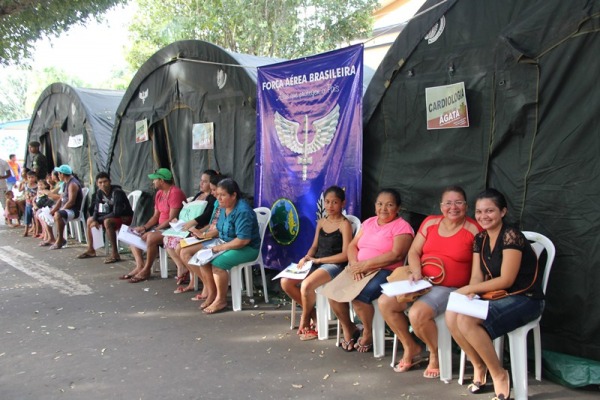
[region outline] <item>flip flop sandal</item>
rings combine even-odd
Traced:
[[[54,244],[49,247],[49,250],[58,250],[63,248],[65,246],[63,245]]]
[[[118,278],[121,280],[129,280],[133,278],[135,276],[133,275],[126,274],[121,276]]]
[[[192,301],[202,301],[207,299],[207,297],[200,296],[202,295],[200,294],[197,295],[191,298]]]
[[[174,291],[175,294],[179,294],[187,292],[192,290],[194,289],[182,286],[178,286]]]
[[[404,363],[404,360],[402,360],[392,369],[396,372],[401,373],[409,371],[410,369],[423,363],[424,362],[428,361],[428,357],[424,357],[424,356],[419,355],[414,357],[413,357],[410,363]]]
[[[315,329],[309,328],[308,328],[304,330],[304,331],[300,336],[300,340],[302,341],[306,341],[313,340],[318,338],[318,333]]]
[[[343,340],[341,340],[340,344],[340,348],[345,351],[347,352],[351,352],[355,350],[355,346],[357,341],[360,337],[361,332],[360,329],[356,329],[351,339],[347,341]]]
[[[38,246],[41,247],[50,246],[53,244],[50,242],[41,242]]]
[[[423,377],[429,379],[436,379],[440,377],[440,372],[439,368],[426,368],[426,369],[423,373]]]
[[[136,277],[135,276],[130,279],[129,278],[129,283],[137,283],[145,281],[149,280],[148,279],[147,277],[144,278]]]
[[[119,258],[108,257],[103,260],[104,264],[109,264],[119,262],[122,260]]]
[[[86,252],[83,253],[77,256],[77,259],[84,259],[96,257],[96,255],[92,255]]]
[[[362,353],[366,353],[372,351],[372,347],[373,345],[372,343],[367,345],[360,344],[360,339],[359,342],[358,340],[354,346],[354,347],[358,352]]]

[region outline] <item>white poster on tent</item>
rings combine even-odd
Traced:
[[[75,148],[82,147],[83,145],[83,134],[78,135],[70,136],[68,142],[68,147],[71,148]]]
[[[456,84],[426,88],[426,101],[427,130],[442,129],[447,129],[469,127],[469,121],[464,81]]]
[[[214,149],[214,123],[199,123],[193,125],[192,134],[192,145],[194,150],[210,149]]]
[[[142,119],[144,120],[136,121],[136,143],[141,143],[149,140],[148,133],[148,124],[147,119]]]

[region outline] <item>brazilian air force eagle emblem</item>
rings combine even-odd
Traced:
[[[282,115],[275,111],[274,119],[276,132],[282,145],[298,155],[298,164],[302,166],[302,180],[306,182],[308,173],[308,166],[312,164],[313,160],[309,155],[315,153],[331,143],[336,131],[339,120],[340,112],[340,108],[338,103],[327,115],[320,119],[313,121],[314,135],[312,140],[308,143],[309,125],[308,113],[304,115],[303,139],[299,141],[298,134],[300,124],[295,121],[285,119]]]

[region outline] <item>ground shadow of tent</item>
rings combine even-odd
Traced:
[[[123,96],[124,92],[107,90],[75,88],[63,83],[53,83],[42,92],[37,101],[30,122],[28,130],[28,141],[36,140],[41,143],[41,151],[46,155],[51,168],[63,164],[69,164],[86,186],[93,185],[96,173],[106,170],[107,157],[112,133],[116,109]],[[25,165],[30,166],[31,162],[31,154],[26,154]]]
[[[600,70],[600,2],[582,0],[566,2],[558,0],[514,1],[449,0],[410,22],[390,49],[370,84],[364,100],[365,122],[363,181],[363,216],[369,216],[377,187],[388,186],[400,188],[404,206],[412,216],[439,213],[439,193],[446,184],[461,184],[471,197],[486,187],[496,187],[508,195],[510,217],[523,229],[541,232],[550,237],[557,247],[557,256],[549,283],[546,310],[542,321],[544,348],[600,361],[600,298],[595,294],[600,281],[600,214],[598,207],[600,181],[599,136],[600,90],[596,71]],[[465,81],[470,121],[470,128],[427,131],[425,88]],[[422,9],[429,9],[440,1],[426,1]]]
[[[174,42],[160,50],[144,63],[134,77],[117,111],[117,120],[114,129],[110,153],[109,169],[113,182],[120,184],[126,191],[139,190],[151,192],[151,182],[146,175],[161,167],[171,168],[174,174],[175,183],[182,188],[187,195],[193,195],[197,190],[202,171],[210,167],[236,180],[246,194],[253,195],[256,124],[256,67],[271,64],[280,60],[233,53],[213,44],[195,40]],[[214,123],[214,149],[192,150],[192,125],[200,123]],[[136,121],[147,120],[149,141],[136,144]]]

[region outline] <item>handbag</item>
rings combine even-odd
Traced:
[[[441,272],[437,275],[432,277],[423,277],[431,283],[435,285],[440,284],[445,277],[445,269],[442,260],[436,257],[425,257],[421,262],[422,266],[431,265],[439,268]],[[431,291],[431,287],[414,292],[401,294],[396,296],[397,302],[401,303],[414,302],[421,296]],[[409,279],[412,273],[409,268],[409,266],[403,266],[395,269],[387,279],[390,282],[405,280]]]
[[[486,300],[496,300],[501,299],[507,297],[511,295],[519,294],[525,292],[531,288],[534,284],[537,278],[539,268],[538,267],[540,262],[536,261],[536,267],[535,272],[532,283],[527,287],[523,289],[510,293],[506,290],[502,289],[495,290],[484,293],[480,295],[481,299]],[[487,280],[492,279],[492,275],[483,255],[483,250],[485,241],[487,238],[487,234],[483,240],[480,254],[480,258],[484,266],[488,273]]]
[[[324,285],[322,292],[323,295],[332,300],[339,302],[349,302],[355,299],[369,282],[376,274],[380,270],[375,270],[371,272],[358,281],[354,280],[354,275],[348,268],[344,268],[340,274],[331,281]]]

